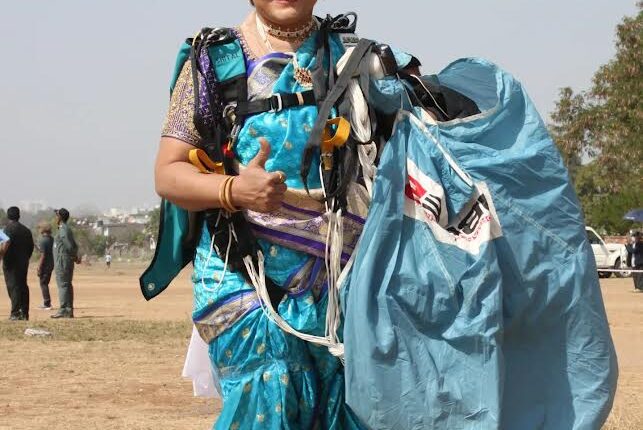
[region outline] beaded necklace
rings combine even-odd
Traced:
[[[311,16],[311,20],[307,23],[300,27],[292,30],[285,30],[281,27],[273,25],[267,23],[263,23],[268,34],[274,37],[282,40],[295,41],[302,41],[306,39],[310,34],[316,26],[315,20]]]

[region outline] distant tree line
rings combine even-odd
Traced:
[[[587,224],[611,234],[623,234],[636,225],[622,219],[629,209],[643,207],[643,176],[641,171],[643,151],[642,125],[643,121],[643,52],[641,40],[643,36],[643,2],[637,2],[638,12],[636,16],[624,18],[616,30],[616,56],[597,71],[593,77],[591,89],[576,94],[570,87],[562,88],[552,117],[551,132],[560,150],[582,204]]]

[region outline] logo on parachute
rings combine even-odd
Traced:
[[[473,254],[478,254],[482,244],[501,236],[502,232],[488,187],[483,183],[474,183],[474,191],[469,201],[449,224],[449,216],[446,204],[446,197],[444,189],[441,185],[420,171],[418,167],[411,160],[407,160],[407,184],[405,188],[405,215],[429,225],[435,239],[443,243],[452,245]]]

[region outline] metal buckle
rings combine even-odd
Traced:
[[[240,132],[242,128],[240,124],[235,124],[232,129],[230,135],[230,143],[233,147],[235,145],[238,139]]]
[[[206,41],[206,46],[210,46],[228,43],[236,38],[229,28],[207,28],[202,30],[202,34]]]
[[[358,18],[356,12],[351,12],[339,15],[335,17],[327,17],[327,24],[330,30],[334,32],[343,33],[355,33]]]
[[[222,115],[224,119],[226,119],[231,122],[229,123],[234,123],[236,120],[236,103],[231,103],[224,107]]]
[[[271,108],[270,112],[278,112],[282,110],[283,110],[283,102],[282,95],[279,93],[272,95],[270,101]],[[276,107],[275,105],[276,102]]]

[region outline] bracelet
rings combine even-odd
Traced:
[[[219,198],[220,204],[222,208],[223,209],[229,212],[229,208],[226,199],[226,189],[227,185],[231,178],[230,176],[226,176],[226,177],[220,187],[219,192]]]
[[[232,186],[236,178],[235,176],[231,176],[229,181],[225,184],[227,185],[225,195],[225,201],[228,207],[227,208],[228,212],[233,213],[238,212],[238,209],[233,205],[232,200]]]
[[[238,211],[232,203],[232,198],[231,193],[232,185],[236,177],[232,176],[227,176],[223,183],[221,185],[219,191],[219,200],[222,208],[230,213],[234,213]]]

